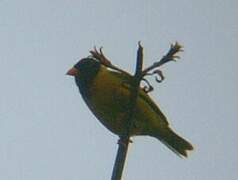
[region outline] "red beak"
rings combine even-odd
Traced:
[[[78,71],[74,66],[73,68],[69,69],[66,74],[66,75],[75,76],[77,75]]]

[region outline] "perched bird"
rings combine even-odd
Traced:
[[[133,80],[131,75],[113,70],[101,64],[96,58],[88,57],[81,60],[72,67],[67,73],[67,74],[75,77],[75,81],[84,100],[89,108],[102,124],[112,132],[120,136],[126,133],[127,127],[127,122],[125,121],[125,117],[128,112],[128,106],[130,99],[130,82]],[[166,118],[159,108],[145,91],[140,87],[136,104],[135,111],[131,133],[132,136],[139,135],[148,135],[156,138],[166,145],[170,149],[178,155],[181,156],[187,157],[187,150],[193,150],[192,146],[189,142],[178,135],[170,128]]]

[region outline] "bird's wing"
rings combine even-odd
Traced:
[[[146,104],[159,116],[158,120],[163,121],[163,123],[167,125],[169,124],[166,117],[165,116],[161,111],[158,106],[146,92],[141,88],[140,87],[139,94],[139,98]],[[129,91],[130,81],[133,81],[132,76],[118,72],[115,72],[113,71],[109,73],[113,73],[113,76],[117,76],[117,78],[122,80],[124,84],[123,89],[124,89],[123,92],[125,93],[125,97],[127,97],[128,98],[130,93]],[[118,89],[118,91],[122,92],[123,91]]]
[[[149,95],[142,90],[142,88],[140,88],[139,95],[139,97],[143,99],[157,114],[160,118],[159,119],[163,121],[164,121],[165,124],[169,125],[169,124],[166,117],[159,108],[157,104],[151,99]]]

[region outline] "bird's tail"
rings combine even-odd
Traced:
[[[175,133],[169,128],[168,127],[161,135],[161,133],[154,135],[153,136],[160,140],[162,142],[170,149],[178,155],[181,156],[187,157],[187,151],[193,150],[193,146],[187,141]]]

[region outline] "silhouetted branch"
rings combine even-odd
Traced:
[[[124,166],[126,158],[128,147],[130,142],[130,134],[132,127],[133,121],[133,117],[135,113],[136,102],[140,85],[141,77],[143,62],[143,48],[139,42],[138,46],[139,45],[137,53],[137,59],[136,70],[134,76],[134,80],[131,85],[130,93],[130,97],[129,111],[125,120],[127,122],[127,132],[125,135],[121,136],[118,143],[119,145],[117,155],[114,166],[111,180],[119,180],[121,179]]]
[[[152,70],[157,68],[168,62],[173,61],[177,60],[176,59],[176,58],[180,58],[180,57],[176,55],[179,52],[183,51],[182,47],[177,41],[175,44],[171,44],[170,50],[168,52],[160,61],[156,62],[152,65],[143,70],[142,75],[143,76],[149,75],[148,73]]]

